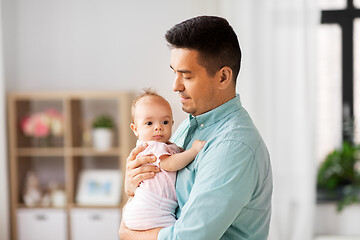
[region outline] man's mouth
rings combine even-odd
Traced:
[[[180,94],[180,98],[181,102],[183,102],[191,98],[181,95]]]

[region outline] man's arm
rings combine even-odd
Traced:
[[[158,236],[158,234],[161,229],[162,228],[156,228],[148,230],[142,231],[137,231],[131,230],[125,226],[124,222],[122,221],[120,225],[119,234],[120,239],[123,240],[156,240]]]
[[[194,160],[196,156],[204,146],[206,142],[205,141],[195,140],[191,148],[183,152],[174,154],[172,155],[164,155],[160,157],[160,161],[161,160],[159,164],[160,168],[161,168],[167,171],[176,171],[181,169],[188,165],[190,162]]]

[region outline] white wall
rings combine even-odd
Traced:
[[[4,240],[9,239],[10,230],[9,227],[10,226],[9,221],[9,210],[8,185],[8,179],[7,154],[6,132],[5,121],[6,117],[5,116],[5,89],[3,69],[3,58],[2,27],[1,29],[2,23],[2,15],[1,13],[2,5],[0,0],[0,240]]]
[[[138,91],[145,87],[152,87],[169,100],[173,107],[175,116],[175,128],[186,115],[182,112],[177,96],[171,91],[173,76],[169,66],[170,51],[166,45],[164,37],[165,32],[175,24],[190,17],[202,14],[216,14],[216,0],[206,1],[178,0],[174,1],[160,0],[153,1],[145,0],[130,1],[112,0],[30,0],[4,0],[4,10],[5,74],[7,91],[30,90],[127,90]]]
[[[4,126],[5,122],[4,95],[5,91],[43,91],[52,90],[57,91],[78,90],[82,91],[91,90],[128,90],[137,92],[146,87],[153,87],[170,102],[174,110],[175,128],[187,116],[182,111],[178,97],[172,90],[173,75],[169,67],[170,53],[164,38],[165,32],[176,23],[191,17],[204,14],[212,15],[217,13],[217,0],[134,0],[128,1],[120,0],[2,0],[2,18],[4,49],[4,62],[5,82],[2,77],[0,57],[0,194],[0,240],[9,239],[8,198],[8,191],[5,135]]]

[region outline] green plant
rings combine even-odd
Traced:
[[[356,202],[360,202],[359,194],[360,186],[360,172],[359,168],[360,162],[360,147],[345,141],[344,141],[341,149],[335,150],[328,155],[325,160],[320,166],[318,172],[317,179],[317,183],[318,189],[321,189],[325,191],[331,196],[337,195],[338,199],[337,206],[337,210],[341,211],[344,207]]]
[[[94,119],[93,124],[92,123],[93,128],[107,128],[112,129],[114,127],[114,123],[111,117],[106,115],[100,115]]]

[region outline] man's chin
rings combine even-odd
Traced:
[[[193,114],[192,113],[191,109],[183,105],[182,108],[183,111],[189,114]]]

